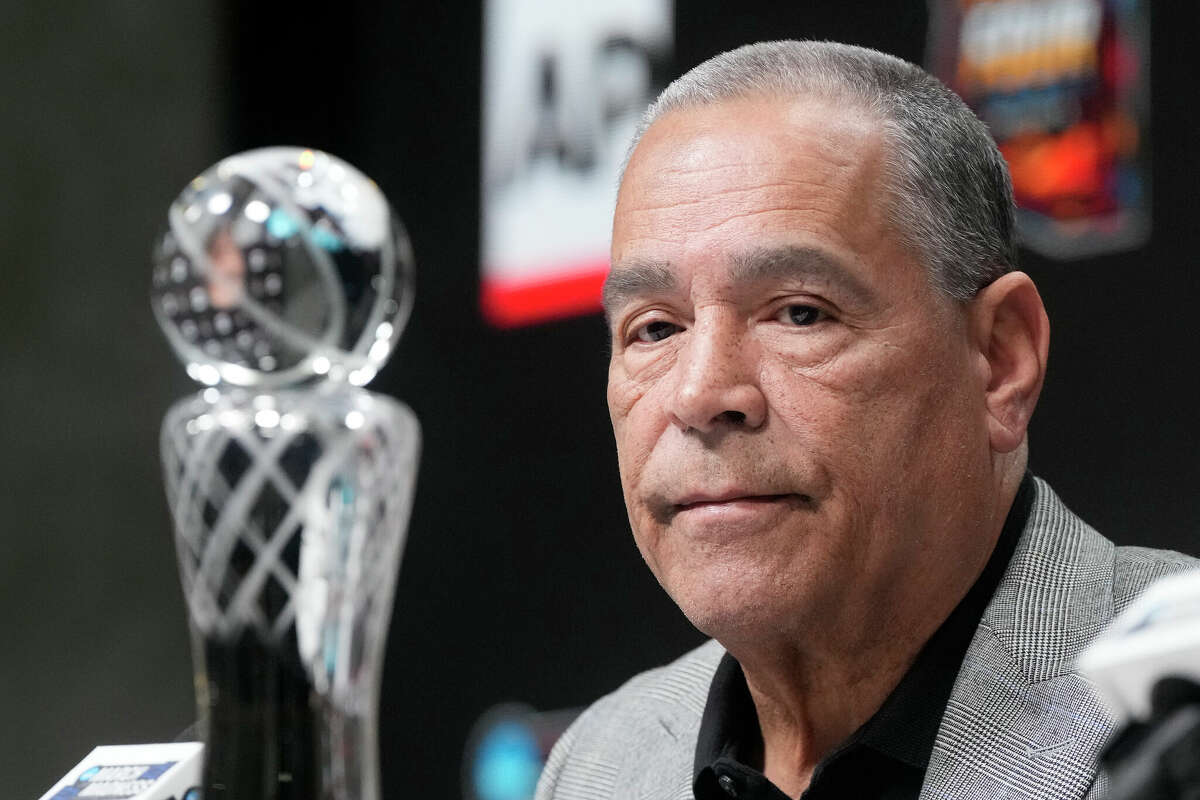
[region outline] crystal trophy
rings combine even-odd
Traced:
[[[420,430],[415,416],[405,405],[363,389],[392,352],[412,303],[413,261],[407,236],[378,187],[352,166],[325,152],[276,146],[227,157],[191,182],[169,208],[168,228],[156,245],[151,293],[154,314],[190,376],[207,387],[169,409],[161,430],[162,459],[192,637],[196,695],[205,743],[204,800],[378,800],[377,715],[384,645],[417,468]]]

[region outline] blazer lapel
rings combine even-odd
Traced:
[[[941,723],[921,798],[1083,798],[1096,777],[1096,758],[1112,729],[1112,720],[1086,680],[1072,670],[1077,655],[1112,619],[1114,546],[1068,510],[1044,482],[1036,480],[1037,494],[1028,522],[1006,572],[983,617],[965,657]]]

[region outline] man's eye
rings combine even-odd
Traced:
[[[778,313],[777,317],[778,321],[797,326],[809,326],[819,321],[824,315],[820,309],[809,305],[795,304],[783,307]]]
[[[672,323],[659,320],[661,321],[654,321],[640,327],[635,331],[635,335],[638,340],[644,342],[656,342],[664,339],[674,334],[679,330],[678,326]]]

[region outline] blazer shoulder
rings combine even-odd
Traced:
[[[1115,548],[1113,574],[1113,597],[1114,611],[1119,614],[1148,586],[1161,577],[1188,570],[1200,568],[1200,559],[1176,551],[1134,546],[1119,546]]]
[[[1114,545],[1074,514],[1044,480],[1035,479],[1035,496],[1026,523],[1002,579],[982,619],[982,630],[992,632],[1029,685],[1071,673],[1076,655],[1111,622],[1114,557]],[[974,653],[968,651],[968,662]]]
[[[694,719],[697,725],[703,712],[712,678],[718,663],[725,651],[717,642],[711,640],[668,664],[636,675],[616,690],[593,704],[576,723],[581,733],[618,728],[626,735],[630,731],[664,716],[685,721]]]
[[[984,627],[993,632],[1030,683],[1071,674],[1077,657],[1146,586],[1161,576],[1200,565],[1195,559],[1175,552],[1139,547],[1118,547],[1073,513],[1047,483],[1036,478],[1036,495],[1030,514],[1009,565],[982,620]]]
[[[552,749],[539,782],[537,798],[610,797],[638,796],[631,782],[662,781],[663,787],[690,785],[690,773],[698,729],[712,677],[724,651],[717,642],[711,640],[669,664],[638,674],[614,691],[592,704],[570,727]]]

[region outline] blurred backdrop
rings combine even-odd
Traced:
[[[976,45],[991,59],[1014,33],[945,36],[946,8],[914,0],[792,2],[681,0],[645,14],[594,15],[615,31],[598,38],[611,82],[596,87],[603,141],[563,137],[554,100],[588,94],[565,60],[575,46],[523,17],[535,3],[398,3],[346,0],[311,16],[281,2],[6,2],[0,34],[3,181],[0,220],[0,632],[0,771],[8,797],[37,797],[96,744],[169,740],[194,720],[186,621],[158,465],[157,426],[170,403],[195,389],[157,330],[148,308],[149,250],[171,200],[189,179],[225,154],[266,144],[302,144],[335,152],[377,180],[410,230],[418,263],[418,302],[399,350],[371,387],[409,402],[423,422],[424,453],[388,647],[382,714],[383,779],[386,797],[461,797],[463,752],[475,721],[498,704],[514,700],[542,710],[580,707],[639,670],[668,661],[700,640],[639,562],[621,502],[604,397],[607,339],[592,296],[602,260],[612,184],[558,185],[598,203],[523,245],[506,237],[516,225],[539,229],[512,177],[529,153],[585,176],[608,161],[641,87],[656,85],[717,52],[754,39],[826,38],[868,45],[926,64]],[[1032,431],[1032,464],[1084,518],[1115,540],[1198,552],[1200,461],[1194,424],[1198,230],[1195,79],[1200,38],[1191,4],[1096,3],[1097,37],[1124,20],[1147,24],[1117,54],[1113,93],[1086,102],[1124,106],[1134,117],[1115,139],[1130,162],[1102,186],[1120,190],[1080,210],[1035,181],[1024,185],[1046,233],[1046,215],[1127,212],[1084,227],[1072,260],[1056,260],[1045,236],[1022,256],[1047,301],[1053,328],[1049,378]],[[555,233],[576,224],[581,242],[550,301],[530,283],[531,269],[563,262]],[[517,46],[485,75],[484,31],[513,26],[538,52],[530,61]],[[506,124],[505,109],[521,123],[518,156],[483,146],[483,132]],[[1051,114],[1060,100],[1009,86],[1002,97]],[[1042,153],[1022,128],[1008,128],[1016,157]],[[993,75],[983,68],[964,86],[986,105]],[[1069,24],[1088,3],[1050,2]],[[993,124],[1007,120],[1011,104],[989,108]]]

